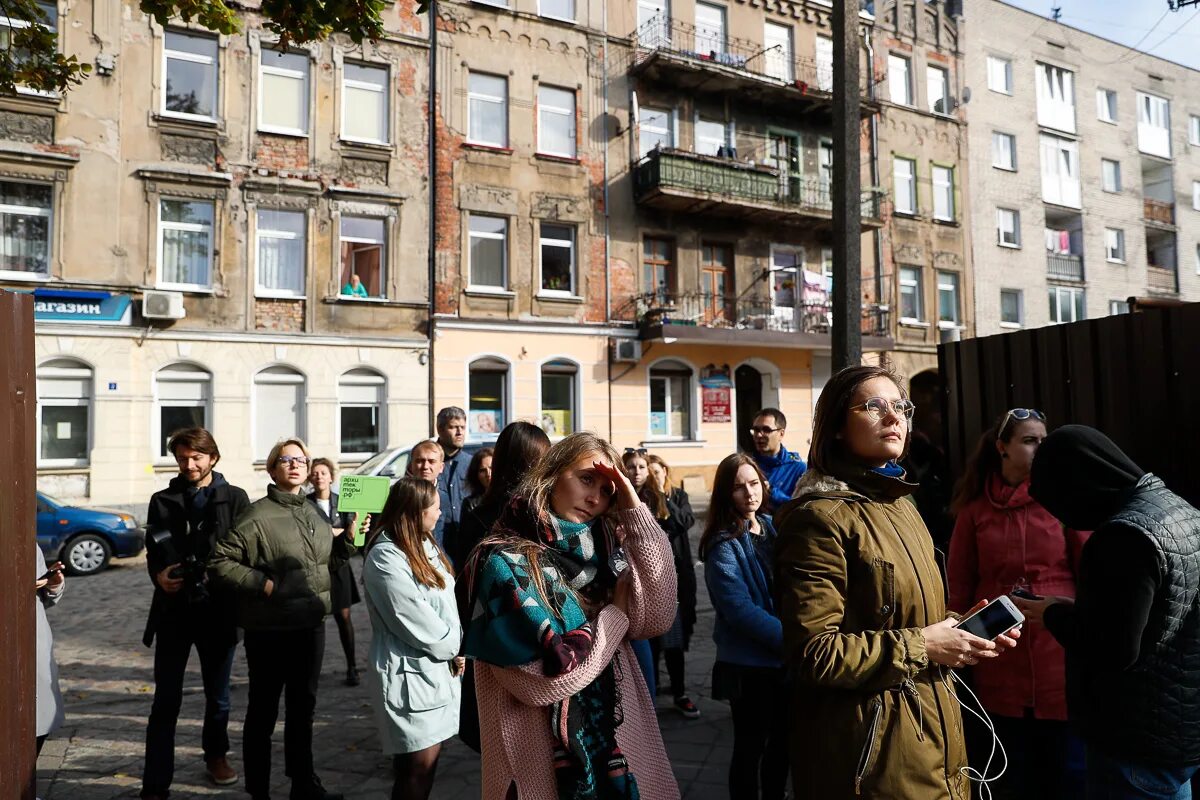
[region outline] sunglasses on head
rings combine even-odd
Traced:
[[[648,451],[646,448],[638,448],[626,447],[624,451],[625,455],[634,454],[641,456],[647,455]]]
[[[1015,420],[1019,422],[1034,419],[1040,421],[1045,422],[1046,418],[1045,414],[1038,410],[1030,408],[1016,408],[1008,410],[997,432],[1002,434],[1009,424],[1010,420]]]

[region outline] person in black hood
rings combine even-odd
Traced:
[[[155,646],[154,674],[155,692],[147,729],[142,799],[154,800],[168,797],[173,778],[175,731],[181,705],[184,674],[193,645],[199,655],[206,702],[202,744],[209,777],[217,786],[237,783],[239,775],[228,763],[229,740],[227,730],[230,705],[230,674],[238,635],[232,611],[220,594],[212,594],[204,572],[215,542],[250,505],[246,491],[231,485],[214,468],[221,457],[213,436],[203,428],[190,428],[174,433],[167,444],[181,471],[166,488],[151,496],[147,517],[147,566],[155,588],[143,640],[146,647]]]
[[[1076,601],[1053,597],[1016,601],[1030,622],[1043,624],[1066,649],[1069,714],[1087,744],[1088,798],[1190,798],[1189,780],[1200,770],[1200,512],[1166,487],[1162,480],[1140,468],[1103,433],[1082,425],[1066,425],[1051,433],[1041,444],[1032,466],[1030,494],[1069,528],[1095,530],[1081,552]]]

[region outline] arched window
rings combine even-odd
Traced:
[[[340,454],[349,458],[370,455],[380,451],[385,440],[384,426],[386,393],[386,381],[382,375],[370,369],[354,368],[340,376],[338,385]]]
[[[539,424],[549,437],[557,437],[566,436],[578,430],[579,424],[577,391],[578,369],[576,363],[563,359],[554,359],[543,364],[541,370],[541,405],[539,417]]]
[[[192,427],[208,427],[211,416],[212,374],[195,364],[173,364],[162,368],[155,375],[155,386],[156,410],[153,421],[157,458],[170,458],[167,443],[173,432]]]
[[[662,360],[649,369],[650,407],[650,426],[649,434],[652,438],[669,439],[690,439],[693,434],[693,370],[687,364],[676,360]]]
[[[474,360],[469,366],[468,405],[468,433],[474,439],[494,439],[508,422],[509,415],[508,398],[510,364],[494,356]]]
[[[256,458],[265,459],[273,446],[282,439],[293,437],[305,438],[304,404],[305,400],[305,378],[303,374],[287,366],[271,366],[257,373],[254,379],[254,453]]]
[[[91,409],[93,393],[93,374],[91,368],[82,362],[72,359],[61,358],[48,361],[37,368],[38,466],[85,466],[89,463],[90,453]]]

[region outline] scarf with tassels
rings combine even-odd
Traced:
[[[488,536],[472,553],[456,586],[464,633],[465,655],[501,667],[514,667],[538,660],[548,677],[568,673],[589,655],[594,641],[594,627],[584,606],[597,608],[610,601],[616,578],[615,559],[620,556],[613,529],[602,520],[577,524],[548,515],[539,518],[519,496],[510,502]],[[575,695],[549,706],[548,722],[555,745],[553,756],[559,800],[639,800],[637,784],[616,741],[616,729],[621,724],[615,660],[591,683]],[[530,563],[518,546],[528,541],[541,545],[540,567],[545,596],[537,587]]]

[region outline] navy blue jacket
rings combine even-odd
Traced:
[[[779,453],[774,456],[767,456],[755,451],[754,458],[770,485],[770,493],[765,510],[774,511],[792,499],[792,495],[797,483],[806,471],[806,465],[799,454],[788,450],[781,443]]]
[[[447,494],[443,497],[442,520],[452,529],[457,529],[462,519],[462,504],[468,493],[467,479],[469,466],[473,456],[462,447],[455,455],[446,459],[442,472],[438,477],[438,487]]]
[[[783,642],[782,625],[774,608],[771,585],[771,565],[776,536],[771,517],[759,515],[762,535],[747,533],[735,535],[733,531],[724,532],[705,556],[705,581],[715,613],[713,638],[717,648],[717,660],[737,665],[763,667],[780,667],[783,663]]]

